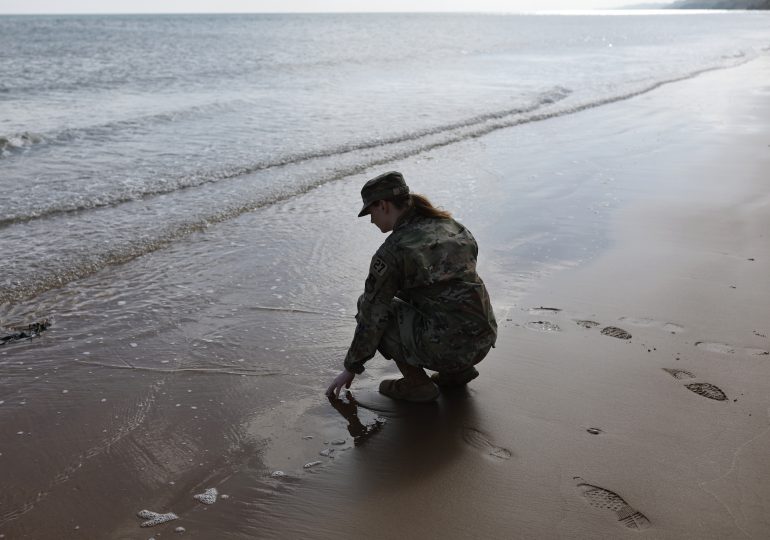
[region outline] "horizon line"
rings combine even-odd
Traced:
[[[438,11],[297,11],[168,11],[146,12],[20,12],[4,13],[0,12],[0,16],[121,16],[134,15],[138,16],[153,15],[328,15],[379,15],[383,14],[394,15],[398,14],[411,15],[434,14],[478,14],[501,15],[558,15],[615,14],[619,12],[650,13],[690,13],[751,11],[749,10],[699,9],[650,8],[618,7],[597,9],[592,8],[528,10],[496,11],[491,10],[481,11],[460,10]]]

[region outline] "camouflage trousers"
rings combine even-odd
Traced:
[[[434,371],[450,373],[461,371],[478,363],[485,357],[492,346],[492,341],[487,345],[482,344],[476,355],[467,359],[459,358],[450,351],[446,351],[446,354],[438,354],[433,350],[431,355],[426,351],[422,351],[414,344],[420,341],[416,336],[407,334],[413,329],[420,326],[415,324],[404,324],[404,321],[413,321],[422,316],[412,305],[398,298],[394,298],[391,303],[391,311],[387,327],[381,338],[377,350],[387,359]]]

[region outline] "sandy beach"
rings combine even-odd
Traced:
[[[767,513],[770,478],[765,449],[770,441],[769,350],[770,293],[765,262],[769,256],[770,204],[766,191],[770,136],[766,127],[769,63],[764,60],[734,70],[705,75],[616,107],[637,109],[630,117],[604,122],[570,117],[554,128],[564,135],[575,122],[589,122],[596,136],[628,136],[615,130],[621,121],[633,132],[635,114],[668,117],[674,125],[658,124],[659,134],[640,123],[637,145],[666,135],[664,129],[685,130],[682,140],[649,153],[623,156],[618,174],[639,179],[623,192],[624,206],[612,212],[608,245],[595,259],[568,270],[550,271],[502,317],[499,344],[483,364],[482,376],[464,392],[443,397],[436,408],[403,407],[380,413],[388,420],[380,431],[308,482],[291,487],[292,495],[271,500],[261,518],[272,524],[274,536],[343,537],[362,531],[375,538],[625,538],[764,538],[770,529]],[[682,105],[677,111],[657,109],[660,97]],[[606,327],[623,329],[632,337],[607,335]],[[583,147],[574,130],[563,138]],[[619,110],[585,113],[606,118]],[[353,391],[372,399],[360,386]]]
[[[371,225],[355,217],[361,183],[381,170],[368,170],[238,218],[240,232],[227,222],[197,235],[192,245],[170,247],[90,277],[4,314],[21,320],[57,311],[56,325],[35,342],[3,347],[1,359],[13,354],[3,378],[18,381],[13,394],[0,396],[0,460],[5,498],[0,513],[0,538],[170,538],[181,525],[184,538],[546,538],[760,539],[770,536],[770,353],[770,194],[770,58],[765,56],[736,68],[705,73],[627,100],[489,134],[381,166],[402,171],[413,188],[450,210],[473,231],[480,244],[479,271],[488,285],[500,327],[498,343],[467,390],[442,395],[437,404],[395,405],[374,393],[380,379],[395,373],[395,367],[375,356],[346,399],[331,404],[322,393],[340,366],[353,329],[352,317],[369,258],[383,238]],[[176,514],[178,519],[144,530],[136,513],[142,510]],[[132,326],[132,338],[115,344],[106,330],[112,323]],[[25,361],[51,358],[43,376],[27,377]],[[171,292],[198,299],[188,313],[177,313]],[[278,289],[253,291],[248,280],[268,273]],[[153,315],[137,300],[152,294],[165,299]],[[192,497],[215,486],[220,497],[210,506]],[[289,214],[293,228],[278,230],[272,217]],[[346,260],[346,271],[329,276],[325,267]],[[535,179],[557,179],[525,191],[516,188]],[[302,293],[304,301],[288,307],[283,300]],[[320,246],[311,231],[328,230]],[[194,359],[174,370],[178,356]],[[185,263],[193,251],[200,266]],[[152,286],[135,278],[152,274]]]

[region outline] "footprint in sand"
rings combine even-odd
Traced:
[[[501,460],[509,460],[512,456],[512,452],[505,448],[499,447],[493,444],[488,436],[477,429],[471,428],[463,428],[463,438],[465,442],[489,456]]]
[[[727,397],[721,389],[710,383],[689,383],[691,384],[684,384],[687,389],[697,394],[707,398],[719,401],[726,401]],[[672,368],[661,368],[675,378],[679,380],[696,379],[695,375],[688,371]]]
[[[726,401],[727,397],[721,389],[710,383],[691,383],[684,386],[691,391],[697,394],[710,399],[720,401]]]
[[[658,323],[655,319],[647,318],[643,318],[627,317],[625,316],[618,319],[624,322],[635,326],[646,327],[650,327],[654,326]]]
[[[559,308],[545,307],[529,308],[528,312],[533,315],[553,315],[561,312],[563,310]]]
[[[617,520],[621,522],[627,528],[639,530],[648,528],[650,524],[649,520],[640,512],[636,510],[631,506],[619,495],[609,490],[593,485],[586,483],[580,476],[573,479],[578,481],[577,488],[588,504],[593,507],[609,510],[615,513]]]
[[[556,324],[548,321],[534,321],[528,322],[525,326],[526,328],[542,332],[558,332],[562,329]]]
[[[664,330],[668,331],[672,334],[677,334],[682,332],[686,329],[684,327],[677,324],[668,322],[669,323],[664,323],[662,327]]]
[[[691,379],[695,378],[695,375],[688,371],[684,370],[677,369],[671,368],[661,368],[675,378],[681,380],[687,379]]]
[[[620,339],[627,340],[631,339],[632,335],[623,329],[611,326],[609,326],[602,329],[601,334]]]
[[[695,346],[708,351],[715,352],[723,354],[734,354],[736,351],[735,347],[727,344],[714,342],[707,342],[699,341],[695,343]]]
[[[590,329],[600,325],[600,323],[594,321],[588,320],[575,320],[576,324],[584,328]]]
[[[677,335],[685,330],[683,326],[674,323],[661,321],[655,319],[647,318],[619,317],[621,318],[619,320],[634,326],[645,327],[656,327]]]
[[[734,354],[737,352],[743,352],[749,355],[762,356],[770,355],[770,352],[762,349],[754,348],[743,348],[737,347],[727,344],[716,342],[711,342],[700,341],[695,342],[695,346],[701,349],[722,354]]]

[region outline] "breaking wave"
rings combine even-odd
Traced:
[[[0,226],[30,221],[36,219],[116,205],[148,197],[167,194],[177,191],[242,176],[264,170],[321,158],[325,158],[415,141],[442,134],[450,136],[452,142],[463,139],[451,136],[452,132],[474,129],[490,123],[498,122],[532,112],[563,100],[571,94],[572,90],[557,86],[542,93],[528,106],[491,112],[458,121],[384,138],[375,138],[309,152],[290,154],[278,158],[221,168],[215,171],[200,171],[195,174],[164,179],[162,184],[153,184],[119,190],[86,200],[82,198],[52,201],[47,205],[38,207],[26,213],[10,214],[0,217]],[[119,129],[135,129],[153,123],[171,121],[203,111],[210,112],[211,107],[194,107],[181,112],[159,114],[128,121],[121,121],[88,128],[67,130],[44,137],[39,137],[40,141],[53,141],[60,143],[83,137],[105,137]],[[414,154],[424,150],[418,143]],[[215,108],[230,107],[230,104],[219,104]]]
[[[21,133],[4,136],[0,135],[0,158],[7,156],[33,146],[44,143],[46,139],[43,135],[30,132]]]

